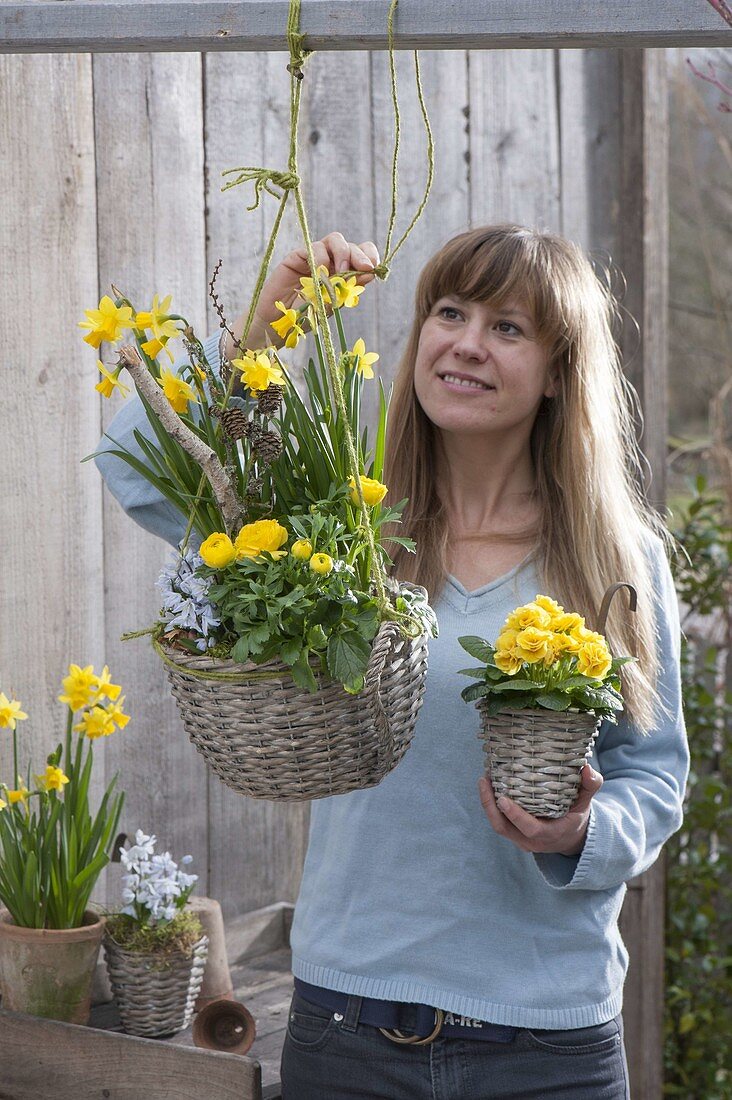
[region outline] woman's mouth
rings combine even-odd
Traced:
[[[469,376],[462,376],[448,372],[439,376],[442,382],[452,389],[469,390],[477,392],[494,390],[495,387]]]

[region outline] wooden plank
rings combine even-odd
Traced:
[[[0,157],[0,192],[3,198],[0,234],[0,338],[5,414],[0,440],[4,516],[0,528],[0,559],[3,571],[0,604],[0,691],[14,694],[30,717],[18,726],[19,765],[24,775],[30,757],[36,772],[63,737],[68,709],[56,700],[70,662],[101,667],[104,662],[103,544],[101,534],[101,487],[95,469],[79,460],[94,447],[99,435],[99,406],[76,323],[96,293],[96,226],[90,57],[5,57],[0,64],[0,142],[7,155]],[[104,759],[114,739],[99,748],[93,782],[95,798],[104,782]],[[13,785],[5,731],[0,756],[0,777]]]
[[[109,293],[111,282],[124,291],[138,309],[149,309],[154,293],[173,295],[173,309],[182,311],[200,332],[204,325],[206,298],[203,129],[200,55],[128,55],[94,58],[94,91],[99,239],[99,293]],[[160,603],[156,582],[160,567],[173,549],[135,524],[105,489],[104,496],[104,536],[107,654],[118,681],[125,686],[128,712],[134,717],[122,736],[109,742],[107,760],[109,770],[119,769],[127,795],[120,828],[132,837],[138,827],[159,837],[159,851],[170,849],[176,859],[189,852],[195,858],[191,869],[199,875],[198,893],[210,894],[207,878],[208,844],[207,785],[215,782],[182,728],[163,668],[147,638],[121,643],[121,633],[146,627],[157,619]],[[119,905],[121,868],[117,865],[109,870],[108,905]],[[93,388],[95,354],[77,353]],[[100,398],[106,426],[117,404]],[[106,344],[102,354],[111,363],[117,358]],[[183,353],[182,341],[175,341],[174,354]]]
[[[559,124],[555,80],[555,57],[552,51],[470,52],[471,152],[471,219],[473,224],[504,222],[514,222],[538,229],[559,230]]]
[[[171,1100],[173,1080],[175,1100],[200,1100],[201,1096],[214,1096],[219,1100],[261,1100],[261,1070],[258,1062],[249,1057],[176,1045],[7,1012],[0,1009],[0,1100],[94,1100],[106,1096],[116,1100]]]
[[[395,41],[398,49],[471,49],[618,46],[724,45],[730,41],[730,28],[704,0],[668,0],[662,5],[639,4],[634,0],[615,0],[611,5],[590,3],[585,0],[544,0],[538,17],[536,0],[471,0],[460,5],[459,23],[455,16],[455,5],[447,0],[401,0],[395,22]],[[0,49],[5,52],[90,51],[273,51],[286,49],[287,0],[127,0],[67,0],[63,3],[25,0],[0,6]],[[307,47],[317,50],[383,50],[387,44],[387,0],[310,0],[302,8],[301,29],[308,37]]]

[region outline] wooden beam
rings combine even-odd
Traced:
[[[590,0],[496,0],[467,0],[457,8],[452,0],[401,0],[395,16],[395,44],[398,49],[440,50],[463,49],[626,47],[730,45],[732,31],[706,0],[664,0],[664,4],[641,4],[636,0],[614,0],[610,5]],[[278,51],[287,49],[285,32],[289,0],[180,0],[51,0],[6,1],[0,5],[0,52],[39,52]],[[389,0],[304,0],[300,28],[307,36],[306,45],[315,50],[385,50]]]

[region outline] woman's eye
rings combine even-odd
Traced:
[[[453,307],[442,307],[439,311],[440,314],[443,314],[447,312],[454,313],[459,315],[459,311]]]
[[[520,334],[520,329],[514,323],[506,321],[499,321],[497,324],[501,332],[502,331],[509,335]]]

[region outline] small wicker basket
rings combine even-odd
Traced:
[[[427,664],[427,634],[405,639],[395,622],[383,622],[373,643],[363,691],[351,696],[337,683],[313,668],[319,691],[311,693],[297,685],[282,662],[274,661],[259,666],[166,650],[166,669],[186,732],[209,766],[226,785],[249,797],[288,802],[311,800],[377,785],[399,762],[409,746],[424,693]],[[217,672],[242,672],[242,680],[215,679]],[[187,669],[212,672],[211,680],[186,674]]]
[[[107,934],[103,941],[106,963],[114,998],[118,1006],[123,1030],[131,1035],[153,1038],[172,1035],[186,1028],[192,1019],[195,1003],[202,983],[208,950],[208,938],[204,935],[194,945],[189,955],[179,952],[164,955],[146,954],[125,950]]]
[[[601,724],[593,712],[574,710],[555,712],[542,707],[513,710],[507,707],[489,718],[485,701],[477,700],[477,708],[481,717],[479,737],[483,742],[486,760],[496,798],[504,794],[532,815],[553,818],[563,817],[576,799],[580,786],[582,766],[589,761]],[[629,589],[629,607],[634,613],[637,605],[637,590],[628,582],[619,582],[609,587],[604,595],[599,614],[599,632],[604,633],[609,607],[614,594],[622,587]]]

